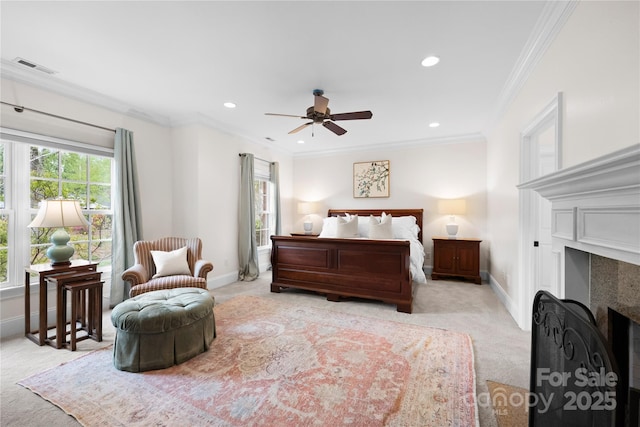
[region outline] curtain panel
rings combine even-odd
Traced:
[[[115,134],[114,149],[115,171],[115,190],[113,214],[112,259],[110,306],[113,307],[128,298],[128,285],[120,278],[125,269],[134,264],[134,257],[133,246],[135,242],[142,239],[142,232],[140,214],[139,187],[137,175],[133,141],[133,132],[118,127]]]
[[[239,222],[238,247],[239,273],[238,278],[242,281],[251,281],[259,278],[259,267],[257,245],[255,230],[255,202],[254,179],[254,158],[253,154],[247,153],[240,154],[241,171],[238,220]]]

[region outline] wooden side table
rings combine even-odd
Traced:
[[[72,260],[70,265],[53,266],[50,264],[38,264],[25,267],[25,284],[24,282],[25,294],[24,298],[25,304],[25,336],[35,343],[41,346],[47,344],[56,347],[56,340],[48,338],[47,311],[47,277],[52,275],[88,271],[97,271],[97,263],[92,263],[86,260]],[[32,273],[39,274],[39,307],[38,330],[31,330],[31,313],[30,276]],[[61,290],[57,289],[56,292],[58,298]],[[56,330],[58,325],[56,324]]]
[[[478,239],[451,239],[443,237],[433,237],[434,250],[433,248],[434,259],[433,270],[431,276],[432,280],[436,280],[447,277],[453,277],[471,280],[477,284],[481,284],[481,277],[479,271],[479,247],[482,240]]]
[[[45,280],[56,287],[57,300],[56,309],[56,324],[55,347],[59,349],[64,347],[71,348],[72,352],[76,350],[76,342],[88,338],[92,338],[99,342],[102,341],[102,289],[101,272],[87,271],[73,272],[48,275]],[[67,323],[67,292],[71,292],[71,320]],[[77,337],[77,331],[84,330],[87,334],[81,337]],[[66,340],[66,335],[70,333],[70,341]],[[65,328],[70,323],[70,332]]]

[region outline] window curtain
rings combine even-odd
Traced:
[[[140,212],[139,192],[133,143],[133,132],[117,127],[115,135],[114,148],[115,170],[115,187],[113,205],[112,265],[110,300],[110,306],[113,307],[128,298],[128,287],[121,277],[124,270],[134,264],[134,257],[133,246],[135,242],[142,239]]]
[[[241,162],[241,174],[240,187],[239,210],[238,258],[239,262],[239,280],[244,281],[251,281],[257,279],[259,275],[259,269],[257,245],[255,231],[255,202],[254,179],[254,155],[249,153],[240,154]]]
[[[279,162],[270,162],[270,180],[273,185],[274,196],[275,210],[275,235],[281,235],[281,220],[280,197],[279,167]]]

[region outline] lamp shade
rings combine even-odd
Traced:
[[[314,213],[315,212],[315,208],[314,203],[310,202],[299,202],[297,206],[297,210],[299,214],[305,215],[309,215]]]
[[[76,250],[68,244],[70,237],[63,227],[87,227],[89,224],[82,212],[78,201],[65,199],[53,199],[51,200],[42,200],[38,213],[28,227],[33,228],[39,228],[60,227],[51,236],[50,240],[52,244],[46,251],[46,255],[50,259],[53,266],[70,264],[70,259]]]
[[[466,213],[466,201],[463,199],[444,199],[438,201],[438,210],[440,214],[449,215],[462,215]]]
[[[36,216],[28,226],[30,228],[55,227],[75,227],[79,226],[86,227],[90,225],[82,213],[79,201],[66,199],[52,199],[41,201],[39,210]]]

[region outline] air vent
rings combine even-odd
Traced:
[[[12,61],[23,66],[36,70],[52,75],[57,73],[57,71],[56,71],[35,63],[35,62],[31,61],[18,57],[17,57]]]

